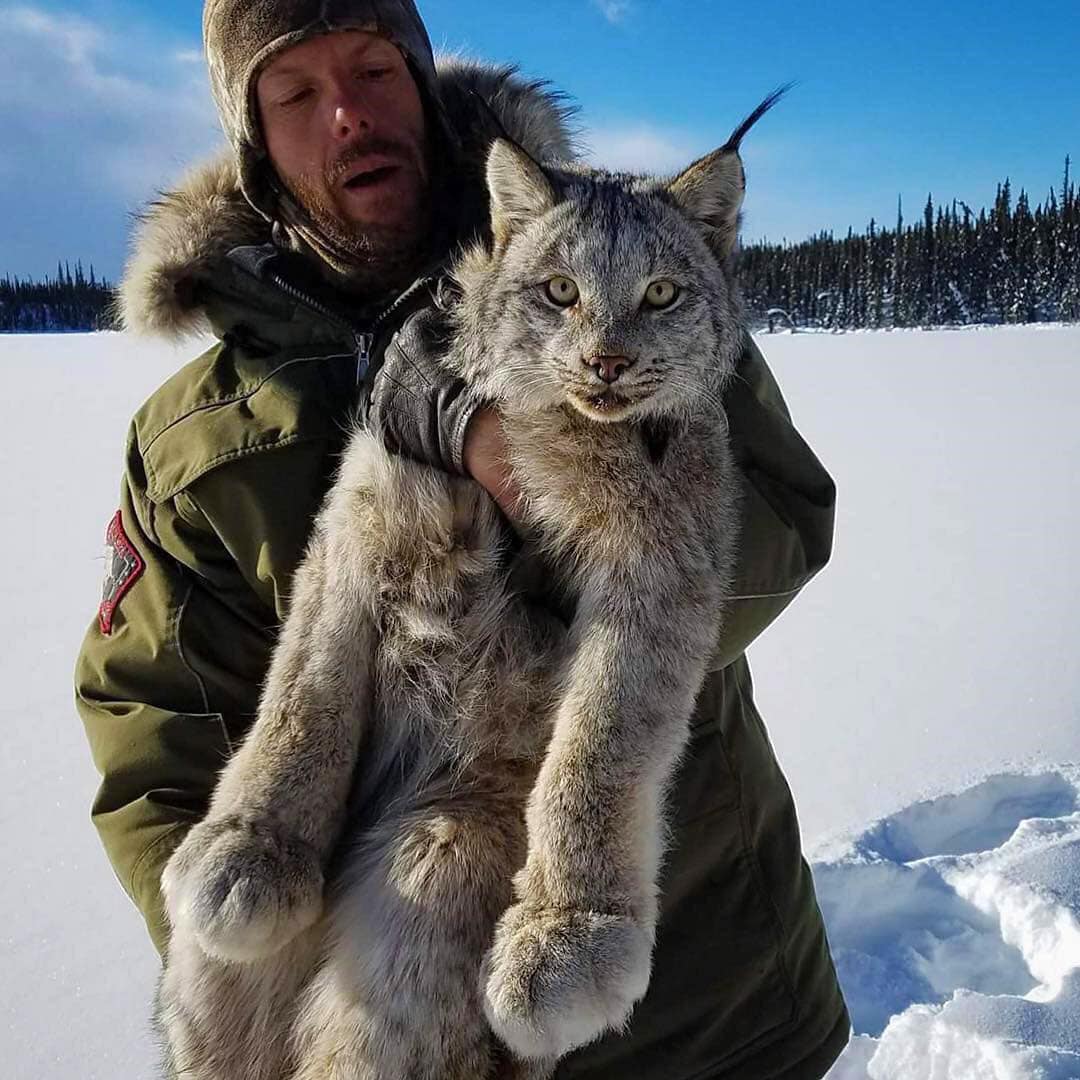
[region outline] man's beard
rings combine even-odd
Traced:
[[[426,257],[431,219],[429,169],[415,162],[407,147],[396,141],[376,137],[348,148],[325,170],[322,187],[301,176],[287,185],[291,194],[310,220],[310,224],[301,222],[304,232],[313,227],[318,236],[310,237],[321,247],[328,246],[336,264],[334,268],[345,276],[350,286],[365,291],[386,291],[406,283]],[[413,213],[404,221],[388,224],[374,222],[360,223],[348,219],[327,193],[337,191],[340,181],[359,160],[376,153],[391,155],[402,163],[402,167],[415,169],[419,174],[422,186]]]

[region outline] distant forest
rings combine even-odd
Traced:
[[[111,309],[114,293],[112,286],[106,280],[97,278],[92,264],[87,277],[79,261],[73,274],[69,264],[58,265],[56,278],[45,277],[43,281],[24,280],[7,276],[0,280],[0,332],[17,333],[88,331],[117,328]]]
[[[1025,190],[1014,198],[1008,179],[998,187],[992,208],[975,211],[959,200],[937,207],[929,195],[919,220],[906,224],[899,201],[895,228],[881,228],[873,219],[862,235],[851,230],[840,240],[827,231],[800,243],[748,245],[739,255],[739,279],[755,327],[832,330],[1080,320],[1080,201],[1067,156],[1060,191],[1051,188],[1045,200],[1033,209]],[[88,277],[79,262],[73,274],[69,265],[58,266],[56,277],[37,282],[8,277],[0,280],[0,332],[84,331],[115,328],[112,287],[90,268]]]
[[[862,235],[851,230],[840,240],[827,231],[799,244],[753,244],[741,251],[740,275],[744,296],[756,326],[837,329],[912,327],[1080,320],[1080,204],[1067,156],[1060,193],[1051,188],[1044,202],[1033,208],[1023,189],[1014,200],[1008,179],[999,186],[992,208],[975,211],[959,200],[937,208],[929,195],[920,219],[907,225],[899,202],[895,229],[881,228],[873,219]]]

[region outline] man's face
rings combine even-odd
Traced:
[[[400,50],[384,38],[360,31],[341,31],[317,36],[281,52],[258,74],[256,93],[264,140],[278,176],[328,237],[374,270],[383,261],[392,264],[416,251],[427,229],[428,170],[424,112],[419,92]]]

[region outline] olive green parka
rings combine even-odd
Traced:
[[[297,282],[292,259],[269,246],[268,227],[239,196],[234,165],[222,161],[198,171],[151,209],[140,230],[122,295],[127,323],[135,329],[175,336],[210,328],[218,342],[166,382],[139,410],[129,430],[108,603],[90,627],[76,665],[77,704],[102,781],[91,814],[111,862],[162,953],[169,938],[159,888],[162,868],[190,825],[205,814],[217,774],[253,721],[263,679],[312,519],[332,478],[359,400],[358,351],[377,357],[387,335],[427,294],[419,288],[382,318],[374,312],[338,313]],[[662,913],[650,988],[623,1035],[611,1035],[565,1059],[558,1080],[809,1080],[822,1076],[847,1041],[848,1023],[800,840],[793,802],[754,703],[745,649],[826,562],[830,553],[834,506],[833,482],[795,430],[775,382],[750,338],[725,402],[745,490],[737,586],[715,659],[698,701],[690,741],[670,797],[671,841],[662,880]],[[468,102],[462,79],[485,94],[509,129],[539,159],[565,151],[559,101],[541,89],[473,68],[443,74],[447,99]]]

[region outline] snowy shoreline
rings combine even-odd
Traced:
[[[770,339],[780,336],[826,335],[830,336],[926,333],[944,333],[978,331],[1006,331],[1017,332],[1047,330],[1076,330],[1080,324],[1056,321],[1010,324],[986,323],[951,324],[901,327],[881,327],[833,328],[811,327],[784,328],[769,332],[764,325],[755,326],[753,332],[764,348]]]

